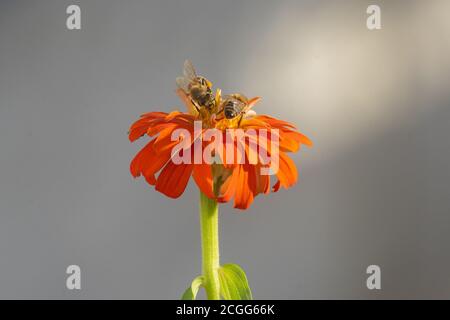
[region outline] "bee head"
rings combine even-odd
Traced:
[[[213,88],[212,87],[212,83],[209,80],[204,77],[200,76],[197,76],[196,81],[197,79],[197,81],[200,85],[208,88],[209,89]]]

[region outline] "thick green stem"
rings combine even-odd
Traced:
[[[204,286],[208,300],[220,300],[220,287],[218,271],[219,267],[219,250],[218,227],[218,205],[216,201],[209,198],[200,191],[200,219],[201,231],[202,253],[202,270],[204,278]]]

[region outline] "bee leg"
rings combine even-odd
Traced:
[[[241,122],[244,116],[244,113],[241,113],[240,118],[238,122],[238,127],[240,127]]]
[[[192,99],[191,100],[192,105],[196,108],[197,112],[199,112],[200,114],[200,109],[198,105],[197,107],[197,103]]]

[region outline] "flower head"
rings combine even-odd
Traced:
[[[135,156],[130,165],[131,174],[135,177],[142,175],[150,185],[154,185],[156,190],[172,198],[177,198],[183,193],[191,176],[201,190],[206,196],[219,202],[228,202],[234,198],[234,208],[247,209],[257,195],[278,191],[280,187],[289,188],[297,182],[297,172],[296,165],[286,153],[298,151],[302,143],[311,147],[312,142],[290,123],[264,115],[256,115],[251,109],[260,98],[247,99],[244,95],[232,95],[221,98],[221,91],[217,90],[213,104],[207,108],[203,108],[184,90],[179,89],[178,93],[190,112],[188,114],[176,111],[170,113],[154,112],[144,114],[130,127],[129,138],[131,143],[144,135],[151,137],[151,141]],[[275,179],[273,187],[271,187],[271,174]]]

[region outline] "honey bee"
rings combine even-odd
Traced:
[[[187,99],[188,105],[191,104],[195,108],[197,112],[201,113],[202,108],[206,108],[207,110],[211,112],[215,105],[216,99],[212,92],[212,84],[209,80],[202,76],[198,76],[192,64],[188,59],[184,63],[183,73],[183,77],[177,77],[176,81],[178,88],[178,92],[184,101]]]
[[[249,99],[242,94],[232,94],[224,96],[219,108],[217,120],[224,120],[228,122],[226,127],[239,127],[241,120],[245,118],[254,116],[256,113],[251,109],[260,99],[260,97]]]

